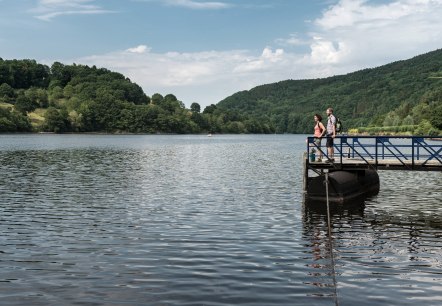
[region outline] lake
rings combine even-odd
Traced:
[[[138,135],[0,135],[0,304],[5,305],[399,305],[442,305],[442,172],[380,171],[381,192],[355,208],[335,211],[331,217],[332,237],[328,236],[327,213],[304,206],[302,190],[302,153],[305,148],[305,135]]]

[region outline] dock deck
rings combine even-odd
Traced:
[[[385,159],[377,161],[373,159],[364,159],[366,160],[355,158],[342,158],[342,160],[338,159],[334,163],[314,162],[309,163],[311,168],[318,169],[358,170],[361,169],[373,168],[379,170],[407,170],[430,171],[442,171],[442,164],[436,160],[429,161],[425,162],[424,161],[418,162],[410,160],[405,160],[403,161],[395,159]]]

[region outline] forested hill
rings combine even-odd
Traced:
[[[412,126],[424,122],[428,128],[425,132],[429,132],[428,122],[433,122],[432,133],[442,128],[442,77],[442,48],[410,59],[391,63],[377,68],[363,70],[343,75],[319,79],[303,80],[288,80],[256,87],[248,91],[241,91],[226,98],[217,104],[218,108],[236,111],[242,114],[258,117],[265,121],[269,120],[277,132],[300,133],[312,131],[313,113],[325,114],[326,107],[333,107],[336,113],[343,121],[346,128],[375,125],[376,126],[399,125],[406,124]]]
[[[0,132],[83,132],[138,133],[311,133],[314,113],[324,114],[327,107],[333,107],[337,116],[343,121],[344,129],[357,128],[356,132],[379,133],[387,132],[426,135],[442,134],[442,49],[407,60],[395,62],[378,68],[362,70],[345,75],[313,80],[289,80],[261,86],[234,94],[215,105],[209,105],[201,112],[200,104],[193,102],[189,109],[174,95],[155,93],[151,96],[146,96],[141,87],[119,73],[100,68],[74,64],[66,65],[56,62],[49,67],[32,60],[0,60]]]
[[[150,97],[145,94],[140,86],[132,82],[122,74],[93,66],[77,65],[67,65],[57,62],[53,63],[50,67],[29,59],[19,60],[4,60],[0,57],[0,132],[95,132],[118,133],[201,133],[205,132],[226,133],[275,133],[267,123],[226,111],[221,111],[214,105],[205,108],[201,114],[200,104],[194,102],[189,109],[172,94],[155,93]]]

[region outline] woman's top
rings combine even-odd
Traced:
[[[315,125],[314,130],[314,137],[320,137],[322,136],[322,132],[320,127],[319,122]]]

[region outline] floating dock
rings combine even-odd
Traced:
[[[308,137],[307,146],[307,151],[304,155],[304,190],[306,194],[306,198],[315,201],[325,201],[327,196],[325,185],[328,182],[328,198],[330,202],[344,203],[363,196],[377,194],[379,190],[379,181],[378,170],[428,171],[442,171],[442,137],[429,137],[403,136],[337,136],[334,141],[334,162],[319,162],[314,159],[321,151],[324,159],[328,158],[325,146],[317,146],[314,142],[314,137]],[[317,154],[311,154],[312,151]]]

